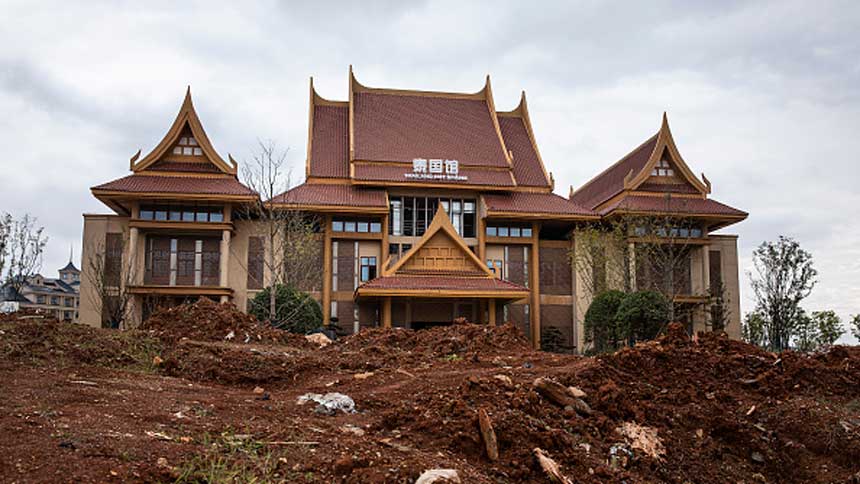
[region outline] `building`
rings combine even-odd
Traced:
[[[39,274],[30,277],[18,290],[8,284],[3,287],[3,301],[17,302],[20,309],[34,309],[53,316],[59,321],[72,321],[77,319],[80,302],[79,294],[80,278],[81,273],[70,260],[67,265],[58,271],[60,276],[58,279],[47,278]]]
[[[556,327],[566,346],[583,350],[582,323],[592,295],[582,288],[587,275],[574,263],[579,229],[626,216],[665,215],[689,222],[682,237],[692,248],[684,266],[686,282],[675,301],[705,307],[711,278],[723,279],[730,310],[729,334],[740,335],[736,237],[710,233],[746,218],[747,214],[709,198],[710,181],[695,176],[679,153],[665,117],[656,134],[566,198],[554,193],[554,181],[538,150],[524,94],[512,111],[497,111],[489,79],[477,93],[451,93],[369,88],[359,83],[350,70],[347,101],[324,100],[310,85],[306,181],[270,201],[276,206],[315,214],[320,221],[321,280],[306,288],[320,300],[325,319],[336,318],[342,329],[355,331],[371,326],[420,328],[462,317],[479,322],[514,321],[539,346],[542,328]],[[84,257],[107,252],[113,264],[134,267],[130,293],[134,294],[135,321],[144,316],[145,298],[204,296],[233,301],[242,309],[270,277],[258,262],[268,248],[256,232],[254,220],[239,215],[239,207],[257,196],[237,180],[235,161],[225,162],[212,147],[195,112],[189,93],[169,133],[149,155],[132,157],[130,176],[94,187],[92,193],[117,213],[110,215],[85,215]],[[690,329],[706,327],[708,311],[690,312]],[[84,304],[80,320],[97,325],[99,310]],[[630,247],[643,242],[630,233]],[[121,261],[124,254],[130,254],[130,264]]]

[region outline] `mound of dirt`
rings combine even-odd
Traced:
[[[396,367],[423,362],[431,362],[440,358],[475,361],[488,358],[501,353],[512,354],[532,351],[528,341],[514,324],[509,323],[495,327],[484,325],[466,323],[440,326],[418,331],[400,328],[388,330],[380,328],[365,329],[357,334],[343,338],[324,350],[331,354],[340,368],[371,370],[386,367]]]
[[[142,323],[140,329],[150,331],[164,341],[173,343],[183,338],[198,341],[228,341],[234,343],[276,343],[302,346],[308,344],[302,336],[277,329],[260,322],[254,317],[241,311],[232,303],[216,303],[206,298],[200,298],[197,302],[161,309]]]
[[[589,476],[588,482],[745,482],[752,477],[762,482],[844,482],[852,476],[860,459],[860,418],[857,414],[860,391],[860,350],[839,347],[813,357],[789,352],[778,357],[755,347],[716,335],[705,335],[697,343],[678,335],[683,329],[675,326],[664,338],[598,358],[568,358],[566,367],[541,368],[539,373],[515,369],[495,374],[473,370],[469,376],[462,374],[443,388],[429,383],[422,390],[411,389],[411,396],[383,407],[379,432],[395,430],[410,437],[410,444],[457,453],[471,461],[487,462],[486,472],[495,479],[523,481],[540,480],[542,473],[532,451],[540,447],[557,462],[568,476]],[[551,402],[533,387],[534,377],[548,375],[564,387],[575,386],[584,391],[589,414]],[[500,460],[489,465],[478,428],[478,409],[485,409],[495,427]],[[655,440],[644,446],[624,434],[630,427]],[[634,446],[666,449],[658,460]]]
[[[122,332],[57,321],[56,319],[44,317],[33,317],[36,313],[18,313],[4,316],[0,322],[0,361],[9,363],[58,366],[91,365],[130,369],[149,369],[152,364],[152,358],[161,351],[161,343],[157,340],[137,331]]]

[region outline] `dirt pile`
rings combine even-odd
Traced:
[[[303,337],[268,326],[252,316],[241,311],[232,303],[216,303],[206,298],[200,298],[197,302],[161,309],[142,323],[140,329],[150,331],[161,339],[172,343],[184,338],[197,341],[227,341],[233,343],[276,343],[298,345],[307,344]]]
[[[36,313],[20,312],[15,314],[5,315],[0,320],[0,362],[12,364],[61,366],[90,365],[129,369],[147,369],[151,367],[153,357],[161,352],[161,342],[137,331],[124,332],[83,326],[45,317],[33,317]]]
[[[810,356],[787,352],[780,357],[721,336],[707,335],[695,343],[680,335],[681,327],[674,327],[665,338],[598,358],[568,358],[566,366],[550,367],[542,360],[539,371],[500,368],[491,372],[473,368],[444,387],[429,384],[383,411],[379,431],[398,431],[420,447],[445,449],[486,465],[484,469],[492,479],[522,481],[540,480],[542,471],[533,455],[537,447],[553,458],[568,476],[588,476],[587,482],[751,482],[845,482],[854,475],[860,454],[860,350],[838,347],[826,353]],[[533,387],[534,376],[548,376],[564,386],[576,386],[585,393],[589,414],[572,407],[563,408],[545,398]],[[500,457],[496,464],[488,461],[478,427],[478,409],[486,411],[494,425]],[[653,440],[644,446],[624,432],[631,428]],[[646,455],[645,448],[666,449],[660,459]]]
[[[369,370],[386,367],[397,367],[419,363],[432,363],[439,359],[477,361],[501,354],[507,355],[532,351],[527,340],[515,326],[509,323],[496,327],[466,323],[435,327],[419,331],[397,328],[390,330],[379,328],[367,329],[339,340],[325,351],[333,357],[337,367],[343,369],[362,369]]]

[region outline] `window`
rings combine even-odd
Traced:
[[[263,286],[264,262],[264,245],[262,237],[249,237],[248,248],[247,277],[247,289],[261,289]]]
[[[499,278],[503,278],[503,261],[499,260],[494,260],[488,259],[486,262],[489,269]]]
[[[153,206],[141,206],[139,216],[141,220],[171,221],[194,222],[224,222],[223,207],[215,206],[178,206],[157,205]]]
[[[486,235],[489,236],[493,236],[491,237],[497,236],[498,232],[496,227],[492,226],[487,226],[486,229]]]
[[[332,220],[332,232],[346,232],[369,233],[381,233],[382,225],[380,221],[364,220]]]
[[[104,285],[110,287],[119,287],[120,283],[122,260],[123,243],[122,234],[116,233],[107,233],[105,241],[105,253],[103,267],[104,275],[103,273]]]
[[[51,299],[51,305],[58,305],[60,304],[58,296],[52,296]]]
[[[198,146],[196,139],[192,136],[182,136],[173,150],[173,154],[187,156],[202,156],[202,150]]]
[[[509,236],[509,228],[507,227],[499,227],[498,229],[498,233],[499,237],[505,237]]]
[[[449,216],[452,224],[459,234],[465,237],[474,237],[476,224],[476,204],[474,200],[452,199],[441,199],[429,197],[395,197],[390,200],[390,218],[389,235],[422,236],[431,222],[440,204]]]
[[[486,232],[487,236],[509,237],[522,238],[528,238],[532,237],[532,227],[514,226],[486,226]]]
[[[360,281],[365,282],[376,278],[376,256],[371,256],[369,257],[360,257]]]
[[[73,298],[69,297],[64,299],[64,306],[67,307],[73,307]]]
[[[145,284],[180,286],[216,286],[220,284],[220,238],[211,237],[207,238],[181,237],[147,236],[144,280]]]
[[[528,238],[532,237],[532,228],[528,227],[524,228],[522,228],[522,237],[526,237]]]
[[[674,172],[671,166],[667,160],[661,159],[657,163],[652,171],[652,176],[666,177],[670,177],[674,176]]]
[[[38,295],[36,299],[38,305],[39,304],[45,304],[46,300],[46,297],[42,295]]]

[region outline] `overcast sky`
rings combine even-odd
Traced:
[[[814,257],[820,282],[805,305],[808,310],[834,309],[843,317],[860,312],[860,64],[860,5],[856,1],[834,2],[509,2],[310,2],[304,7],[283,2],[153,2],[55,3],[1,0],[0,29],[0,211],[35,214],[51,236],[43,272],[50,277],[67,262],[71,246],[79,263],[83,214],[110,211],[89,194],[90,187],[128,174],[128,159],[139,149],[150,151],[168,129],[190,83],[196,108],[216,149],[241,161],[250,155],[257,139],[271,139],[291,149],[289,160],[297,177],[302,177],[307,135],[309,75],[324,98],[346,100],[348,66],[352,63],[358,80],[367,86],[473,92],[491,75],[497,109],[512,109],[525,89],[539,147],[561,195],[579,186],[656,132],[665,109],[681,154],[696,173],[704,172],[713,183],[713,197],[750,213],[749,219],[724,231],[739,234],[743,312],[754,306],[747,278],[754,246],[783,234],[797,239]]]

